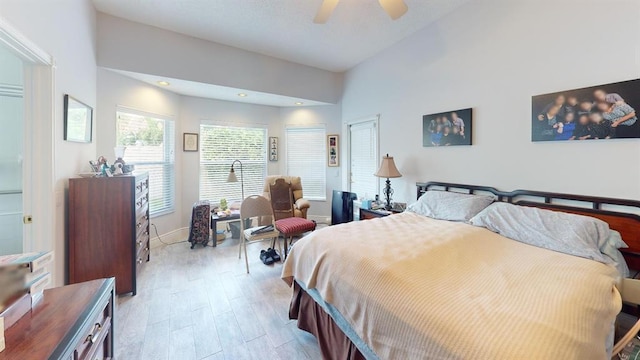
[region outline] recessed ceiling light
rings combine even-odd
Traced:
[[[169,86],[170,84],[169,82],[165,81],[158,81],[158,83],[157,81],[158,85],[165,86]]]
[[[245,93],[238,93],[237,95],[240,97],[247,97],[247,94]]]
[[[295,105],[303,105],[303,102],[295,102]]]

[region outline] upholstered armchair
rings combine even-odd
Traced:
[[[307,219],[307,211],[310,206],[310,202],[303,198],[303,191],[300,177],[290,176],[275,175],[273,176],[268,176],[265,180],[264,190],[263,196],[270,200],[269,187],[270,184],[274,184],[277,179],[282,178],[287,182],[291,184],[291,188],[293,197],[294,207],[294,216]]]

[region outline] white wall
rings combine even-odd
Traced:
[[[640,140],[623,140],[551,143],[532,143],[530,139],[531,95],[546,93],[631,79],[640,78],[640,0],[548,1],[531,0],[515,1],[480,0],[471,2],[446,17],[357,66],[346,74],[342,113],[344,121],[380,112],[380,152],[394,156],[403,177],[392,181],[396,201],[414,201],[415,182],[434,180],[494,186],[505,191],[519,188],[640,199]],[[422,115],[467,107],[474,108],[473,147],[422,148]]]
[[[280,117],[282,122],[280,140],[280,173],[286,174],[286,138],[284,133],[286,126],[320,125],[324,125],[326,129],[326,134],[340,134],[342,130],[341,126],[341,107],[339,103],[338,105],[282,108]],[[341,171],[339,167],[330,167],[326,166],[318,170],[326,172],[326,201],[311,201],[311,207],[308,212],[309,216],[320,217],[330,217],[331,213],[332,190],[342,190]],[[342,146],[344,143],[344,139],[340,138]],[[303,193],[304,191],[304,180],[303,182]],[[344,161],[344,157],[340,159]]]
[[[104,67],[237,88],[332,103],[339,102],[342,89],[342,74],[331,72],[220,44],[133,22],[105,14],[98,13],[98,64]]]
[[[151,222],[156,225],[159,233],[164,234],[184,226],[181,222],[182,206],[181,197],[182,179],[187,178],[183,175],[181,158],[182,134],[179,117],[181,96],[176,94],[121,75],[105,69],[98,68],[98,116],[100,120],[97,125],[97,153],[106,157],[111,163],[114,159],[114,153],[113,149],[116,143],[116,106],[122,106],[149,113],[167,117],[175,121],[176,171],[176,198],[175,211],[169,214],[152,218]]]
[[[65,279],[66,239],[66,200],[65,191],[68,187],[68,178],[86,169],[87,160],[95,158],[95,141],[90,144],[82,144],[63,141],[63,94],[70,94],[90,106],[96,108],[96,15],[94,7],[89,0],[65,0],[49,1],[27,0],[0,0],[0,15],[38,46],[53,56],[56,65],[54,99],[55,111],[54,128],[55,182],[54,186],[56,207],[55,214],[55,232],[52,236],[51,247],[55,252],[56,259],[53,274],[55,285],[62,285]]]

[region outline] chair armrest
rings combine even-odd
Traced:
[[[301,210],[310,208],[311,205],[308,199],[300,198],[295,202],[295,206],[296,208]]]

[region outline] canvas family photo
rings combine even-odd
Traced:
[[[640,105],[640,79],[628,81],[535,96],[532,99],[532,141],[596,140],[601,139],[634,138],[640,138],[640,124],[638,120],[636,110]]]
[[[471,145],[472,115],[472,108],[458,110],[445,112],[423,116],[423,147],[451,146],[464,145]]]

